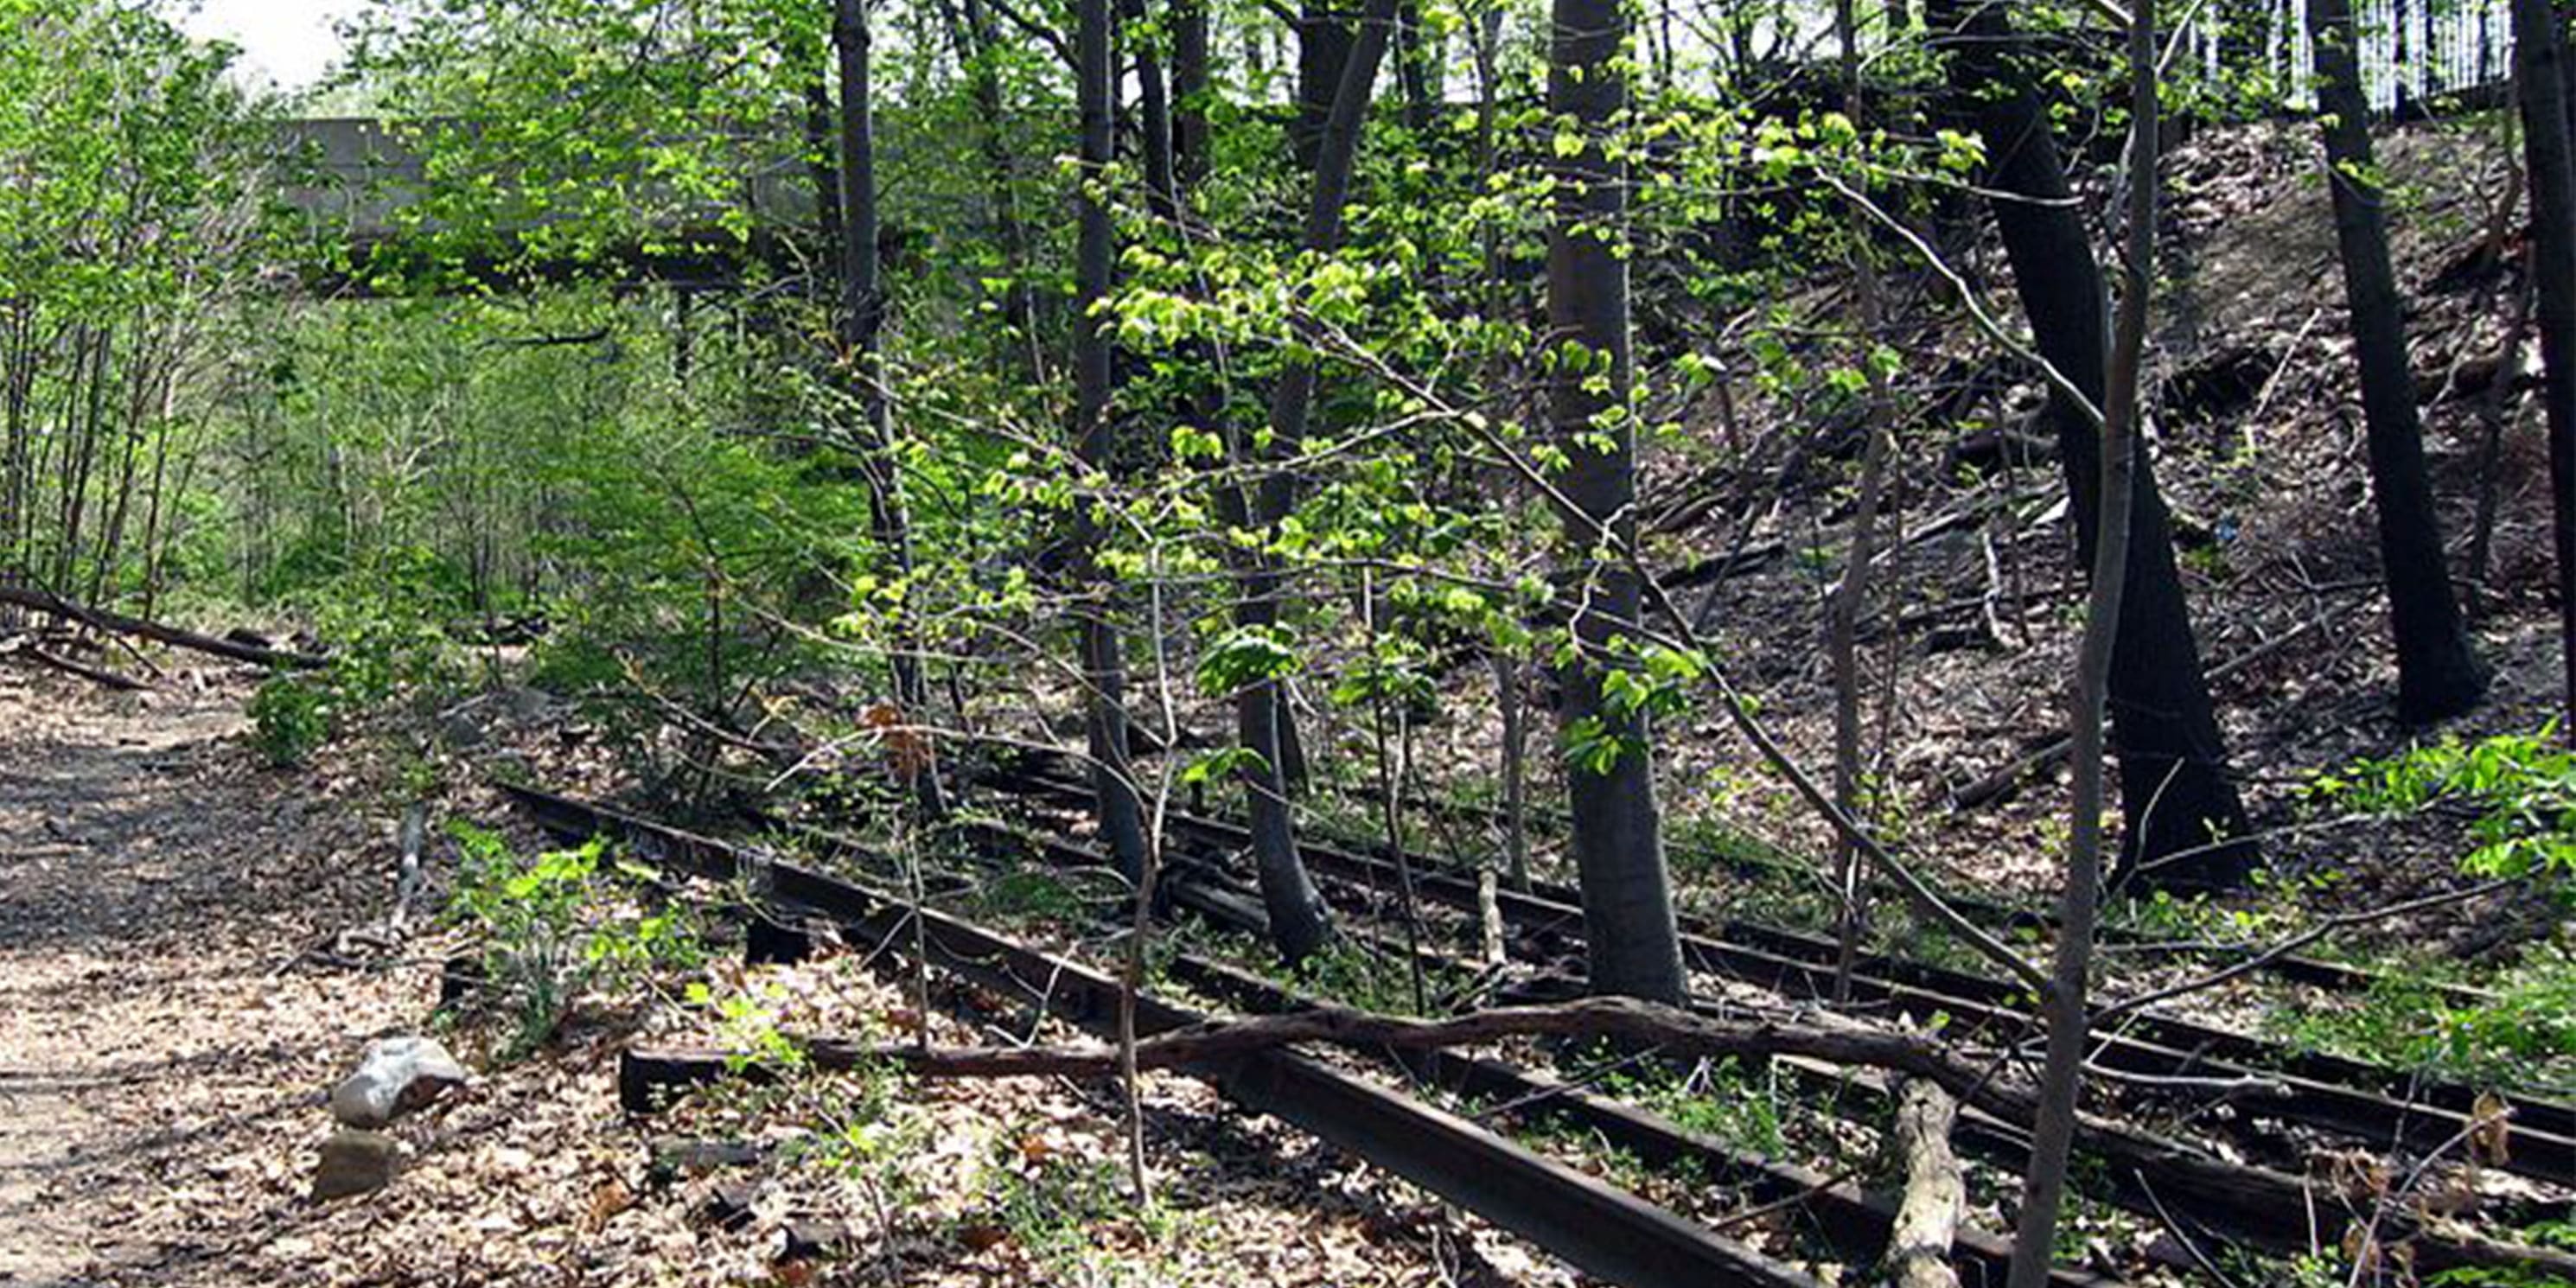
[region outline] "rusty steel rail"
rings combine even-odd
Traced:
[[[2255,973],[2339,992],[2361,992],[2390,979],[2387,973],[2297,952],[2266,958]],[[1813,870],[1791,858],[1751,855],[1706,841],[1667,838],[1668,851],[1705,859],[1736,875],[1758,880],[1811,877]],[[2053,928],[2056,919],[2052,910],[2019,907],[1976,892],[1958,891],[1944,894],[1951,906],[1989,929],[2005,933]],[[1497,807],[1410,793],[1404,799],[1406,810],[1464,820],[1477,827],[1499,827],[1504,813]],[[2463,1006],[2492,1002],[2496,995],[2489,990],[2448,981],[2427,981],[2424,986]],[[2131,928],[2106,924],[2097,932],[2104,946],[2147,947],[2149,936]],[[2235,951],[2218,946],[2175,946],[2176,955],[2213,957],[2223,964],[2253,956],[2255,950]],[[1561,813],[1532,806],[1527,822],[1542,823],[1560,832],[1567,823]],[[1573,891],[1560,883],[1538,881],[1531,888],[1551,898],[1570,899]],[[1044,759],[1041,753],[1014,749],[1025,764]],[[1382,844],[1362,843],[1382,852]]]
[[[1733,1186],[1758,1203],[1786,1205],[1801,1212],[1812,1230],[1857,1264],[1874,1263],[1882,1256],[1897,1209],[1892,1199],[1815,1169],[1772,1158],[1681,1127],[1662,1115],[1505,1062],[1434,1048],[1428,1051],[1379,1053],[1378,1060],[1453,1093],[1520,1107],[1524,1116],[1576,1126],[1660,1169],[1694,1164],[1712,1182]],[[1279,1013],[1313,1008],[1318,1003],[1247,970],[1197,954],[1178,953],[1166,967],[1175,980],[1245,1011]],[[1174,903],[1224,929],[1265,933],[1260,905],[1214,882],[1194,865],[1168,864],[1162,884]],[[990,853],[1006,847],[1032,847],[1056,867],[1097,868],[1109,863],[1105,854],[1052,835],[969,821],[975,842]],[[1951,1262],[1968,1288],[2005,1283],[2010,1261],[2009,1242],[1992,1232],[1964,1223],[1955,1233]],[[2080,1267],[2059,1266],[2048,1281],[2057,1288],[2116,1288],[2121,1281]],[[799,829],[818,840],[856,848],[848,837],[813,829]],[[1463,968],[1456,958],[1425,951],[1426,964]]]
[[[2330,1244],[2373,1217],[2313,1179],[2216,1157],[2199,1147],[2108,1122],[2079,1130],[2078,1149],[2104,1161],[2105,1198],[2136,1215],[2169,1226],[2187,1219],[2194,1233],[2235,1240],[2287,1255],[2311,1251],[2322,1237]],[[1806,1170],[1730,1150],[1625,1103],[1576,1093],[1560,1102],[1559,1113],[1652,1162],[1692,1157],[1732,1180],[1745,1170],[1780,1169],[1771,1183],[1790,1183]],[[2427,1224],[2401,1211],[2377,1221],[2382,1241],[2406,1244],[2422,1270],[2567,1268],[2559,1256],[2445,1223]],[[1166,888],[1176,904],[1226,929],[1263,932],[1262,909],[1211,866],[1194,858],[1167,861]],[[1507,1099],[1564,1096],[1561,1085],[1491,1062],[1454,1057],[1438,1066],[1407,1053],[1393,1058],[1466,1089],[1489,1089]],[[1964,1105],[1955,1132],[1961,1146],[1984,1161],[2015,1174],[2027,1165],[2027,1127]],[[1173,965],[1176,977],[1250,1010],[1294,1005],[1286,991],[1237,969],[1184,956]],[[1003,846],[1029,847],[1056,866],[1098,868],[1106,857],[1076,842],[993,824],[968,824],[988,852]],[[1953,1257],[1966,1284],[2003,1271],[1977,1242],[1981,1234],[1963,1227]],[[1793,1075],[1828,1094],[1860,1093],[1876,1102],[1888,1101],[1885,1087],[1870,1080],[1792,1069]],[[1838,1220],[1870,1220],[1866,1203],[1826,1207]],[[1425,949],[1426,961],[1448,969],[1470,969],[1458,957]],[[801,829],[830,843],[852,844],[837,834]],[[2185,1257],[2175,1268],[2198,1269]]]
[[[2245,1114],[2298,1124],[2377,1149],[2400,1146],[2426,1153],[2459,1148],[2479,1119],[2479,1088],[2429,1079],[2413,1088],[2421,1100],[2400,1100],[2379,1091],[2334,1080],[2333,1075],[2395,1075],[2360,1062],[2291,1052],[2238,1033],[2168,1015],[2138,1014],[2098,1039],[2095,1060],[2109,1069],[2152,1077],[2269,1081],[2288,1093],[2239,1107]],[[1963,972],[1872,956],[1853,977],[1852,1000],[1928,1019],[1936,1015],[1995,1036],[2036,1032],[2036,1019],[2010,986]],[[1821,937],[1749,923],[1685,919],[1684,949],[1693,966],[1793,997],[1818,999],[1832,996],[1832,945]],[[2515,1104],[2506,1125],[2507,1155],[2493,1166],[2535,1180],[2576,1189],[2576,1108],[2546,1100]],[[1541,943],[1579,946],[1584,932],[1578,903],[1504,888],[1497,895],[1507,925]],[[1393,864],[1379,855],[1300,837],[1300,850],[1318,875],[1385,886],[1394,880]],[[1416,863],[1413,875],[1417,892],[1434,903],[1473,912],[1477,889],[1443,865]],[[1173,810],[1166,821],[1175,834],[1204,843],[1236,848],[1248,842],[1245,830],[1230,821]],[[1088,790],[1042,773],[1009,774],[999,785],[1062,800],[1088,800]]]
[[[1587,1273],[1636,1288],[1818,1288],[1814,1278],[1470,1122],[1291,1050],[1263,1052],[1191,1071],[1249,1110],[1271,1114],[1512,1231]],[[1033,1005],[1098,1035],[1113,1031],[1121,990],[1111,977],[955,918],[769,855],[578,800],[520,786],[503,789],[549,830],[570,838],[612,834],[649,863],[721,881],[749,878],[762,898],[815,910],[870,941],[905,952],[915,923],[937,967]],[[1200,1022],[1204,1017],[1148,994],[1137,997],[1137,1030],[1148,1035]]]

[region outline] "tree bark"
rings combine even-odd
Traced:
[[[2448,569],[2442,533],[2426,468],[2398,288],[2388,249],[2380,179],[2376,172],[2349,0],[2309,0],[2318,94],[2350,319],[2361,383],[2380,548],[2398,659],[2400,720],[2421,726],[2471,710],[2484,692],[2487,675],[2472,649]]]
[[[1418,133],[1432,128],[1437,108],[1437,81],[1440,74],[1439,50],[1434,33],[1424,19],[1422,0],[1407,0],[1398,11],[1397,52],[1398,78],[1404,102],[1404,119],[1407,126]]]
[[[2153,6],[2134,5],[2129,36],[2132,130],[2128,148],[2127,247],[2117,324],[2103,380],[2098,537],[2070,710],[2074,772],[2068,852],[2050,982],[2040,999],[2047,1030],[2046,1053],[2016,1229],[2008,1288],[2043,1288],[2054,1263],[2055,1238],[2068,1180],[2072,1146],[2081,1124],[2080,1103],[2090,1035],[2089,986],[2102,887],[2106,720],[2121,633],[2120,612],[2129,588],[2135,507],[2141,495],[2130,474],[2143,460],[2133,448],[2142,422],[2141,374],[2154,282],[2162,129]]]
[[[331,664],[328,658],[318,655],[270,648],[218,638],[75,603],[41,590],[20,586],[0,585],[0,604],[80,623],[102,631],[134,636],[198,652],[277,669],[321,669]]]
[[[1352,10],[1337,0],[1303,0],[1295,30],[1298,45],[1296,113],[1290,129],[1292,152],[1299,168],[1311,171],[1318,166],[1323,140],[1357,38],[1351,27]]]
[[[864,0],[837,0],[833,33],[841,82],[839,107],[842,282],[839,336],[844,367],[856,393],[864,426],[862,452],[872,529],[881,553],[899,582],[909,585],[915,569],[882,352],[884,304],[879,247],[879,206],[875,181],[871,67],[872,41]],[[890,662],[896,704],[903,723],[920,728],[932,724],[917,623],[909,605],[896,608]],[[934,756],[903,754],[896,758],[920,809],[929,819],[943,816],[947,805]],[[928,746],[917,736],[912,745]]]
[[[1081,191],[1079,196],[1073,362],[1076,388],[1071,430],[1077,456],[1095,482],[1113,476],[1113,426],[1109,413],[1113,376],[1108,326],[1097,310],[1112,288],[1114,237],[1110,210],[1092,185],[1104,181],[1113,160],[1112,0],[1077,0],[1077,94],[1080,122]],[[1114,619],[1116,588],[1096,557],[1103,535],[1087,495],[1075,502],[1075,571],[1084,599],[1077,609],[1085,685],[1086,733],[1098,825],[1120,872],[1140,887],[1146,870],[1147,846],[1143,808],[1133,775],[1123,647]]]
[[[1134,54],[1139,102],[1139,126],[1149,209],[1158,217],[1167,221],[1179,217],[1179,191],[1176,176],[1174,126],[1169,95],[1170,87],[1161,56],[1150,42],[1139,40]],[[1145,16],[1143,0],[1125,0],[1124,19],[1140,25]]]
[[[1173,0],[1168,11],[1174,30],[1171,88],[1175,182],[1184,193],[1194,191],[1208,176],[1212,167],[1211,133],[1209,113],[1212,78],[1208,0]]]
[[[1967,1199],[1962,1171],[1950,1138],[1958,1113],[1958,1101],[1934,1081],[1910,1078],[1900,1087],[1893,1136],[1906,1179],[1898,1211],[1892,1224],[1884,1268],[1891,1288],[1958,1288],[1960,1281],[1950,1258]]]
[[[2170,522],[2141,436],[2134,440],[2130,477],[2133,532],[2107,701],[2124,811],[2123,882],[2136,879],[2151,887],[2227,889],[2241,883],[2259,863],[2259,851],[2232,778],[2173,553]],[[1974,0],[1931,0],[1928,17],[1952,47],[1948,61],[1952,97],[1986,139],[1993,210],[2041,355],[2099,407],[2103,398],[2107,343],[2102,276],[2067,182],[2042,96],[2015,52],[2016,37],[2001,7]],[[2085,407],[2052,389],[2051,415],[2075,521],[2079,565],[2097,568],[2102,441]]]
[[[1238,740],[1258,758],[1245,771],[1254,859],[1275,946],[1292,963],[1311,955],[1331,939],[1330,915],[1297,850],[1289,781],[1291,733],[1282,684],[1270,679],[1250,685],[1237,695]],[[1394,22],[1397,0],[1370,0],[1341,68],[1342,77],[1315,153],[1313,185],[1302,238],[1305,250],[1321,255],[1338,249],[1363,127]],[[1274,388],[1269,417],[1271,457],[1294,453],[1305,437],[1311,413],[1316,373],[1310,361],[1291,359]],[[1279,621],[1280,578],[1268,555],[1257,551],[1247,556],[1235,618],[1239,628],[1267,629]],[[1262,534],[1272,534],[1293,507],[1295,479],[1282,469],[1263,473],[1246,508],[1249,525]]]
[[[994,231],[1007,284],[1003,293],[1004,369],[1021,369],[1033,383],[1046,378],[1042,329],[1032,284],[1028,233],[1019,209],[1017,185],[1005,130],[1006,118],[999,67],[995,59],[995,32],[985,0],[961,0],[961,11],[952,14],[952,42],[968,77],[970,97],[981,120],[978,144],[986,174]]]
[[[1609,698],[1604,678],[1640,616],[1642,592],[1636,572],[1623,560],[1598,556],[1607,537],[1624,549],[1634,542],[1635,443],[1628,259],[1626,254],[1627,168],[1606,146],[1629,101],[1622,61],[1630,23],[1622,0],[1553,0],[1548,93],[1552,114],[1584,132],[1584,147],[1555,161],[1556,205],[1547,261],[1551,431],[1568,460],[1559,488],[1571,512],[1564,514],[1574,607],[1570,624],[1579,654],[1562,669],[1558,722],[1569,736],[1617,749],[1606,767],[1568,766],[1572,851],[1579,872],[1592,989],[1663,1002],[1678,1002],[1687,990],[1660,832],[1646,714]]]
[[[2536,326],[2546,371],[2541,400],[2546,414],[2553,501],[2553,542],[2557,566],[2565,688],[2560,734],[2576,745],[2576,153],[2571,153],[2567,54],[2563,18],[2552,0],[2514,0],[2517,71],[2533,212],[2532,254]]]
[[[1853,818],[1867,820],[1873,812],[1864,800],[1865,776],[1858,624],[1869,599],[1889,457],[1893,449],[1893,404],[1886,380],[1875,359],[1886,315],[1883,286],[1869,250],[1872,226],[1867,214],[1856,206],[1848,212],[1851,266],[1860,305],[1861,334],[1856,359],[1865,370],[1864,447],[1845,573],[1829,602],[1826,643],[1834,682],[1835,784],[1837,803]],[[1868,922],[1867,891],[1858,849],[1845,839],[1836,845],[1834,879],[1838,891],[1836,1001],[1848,1001],[1850,978]],[[1836,0],[1835,15],[1847,117],[1863,120],[1861,69],[1855,0]]]

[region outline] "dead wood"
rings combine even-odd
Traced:
[[[85,663],[49,650],[31,640],[21,638],[0,645],[0,655],[15,654],[41,665],[86,679],[115,691],[143,691],[152,687],[149,683],[115,671]]]
[[[245,644],[74,603],[48,592],[26,587],[0,586],[0,603],[83,623],[106,632],[137,636],[177,647],[277,669],[320,669],[328,660],[316,655]]]
[[[1960,1281],[1949,1257],[1966,1200],[1961,1164],[1951,1146],[1951,1133],[1959,1112],[1956,1098],[1930,1081],[1912,1078],[1900,1088],[1893,1136],[1904,1165],[1906,1184],[1892,1228],[1884,1265],[1892,1288],[1959,1288]]]
[[[1595,997],[1557,1004],[1492,1008],[1446,1019],[1415,1019],[1334,1006],[1288,1013],[1209,1021],[1170,1031],[1137,1044],[1137,1069],[1150,1070],[1216,1065],[1275,1048],[1306,1043],[1405,1050],[1447,1049],[1526,1037],[1557,1037],[1657,1047],[1670,1057],[1703,1058],[1794,1056],[1847,1067],[1873,1068],[1933,1082],[1960,1099],[2012,1119],[2026,1118],[2035,1101],[2018,1077],[1969,1061],[1928,1036],[1870,1028],[1818,1012],[1778,1013],[1737,1019],[1708,1017],[1622,997]],[[922,1076],[980,1078],[1021,1077],[1105,1078],[1120,1073],[1119,1054],[1112,1046],[1088,1043],[922,1050],[817,1036],[798,1043],[816,1067],[845,1068],[886,1060]],[[690,1052],[660,1052],[662,1062],[687,1062]]]
[[[2063,760],[2072,748],[2071,740],[2062,736],[1964,786],[1950,796],[1946,807],[1955,810],[1976,809],[2010,795],[2030,776]],[[2339,620],[2346,610],[2372,601],[2365,597],[2328,610],[2209,670],[2207,678],[2213,684],[2236,674],[2306,636]],[[2376,582],[2361,585],[2375,589]]]

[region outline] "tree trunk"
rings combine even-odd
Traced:
[[[1314,953],[1332,937],[1328,910],[1298,854],[1289,792],[1290,722],[1282,685],[1273,679],[1248,686],[1237,696],[1238,738],[1259,759],[1246,770],[1255,864],[1276,947],[1292,963]],[[1316,150],[1314,180],[1303,235],[1304,249],[1324,255],[1338,249],[1362,130],[1395,19],[1397,0],[1369,0]],[[1311,412],[1316,375],[1311,363],[1293,360],[1281,373],[1270,405],[1270,456],[1293,455],[1304,438]],[[1280,582],[1268,555],[1251,553],[1235,615],[1238,626],[1262,630],[1278,623]],[[1261,475],[1247,510],[1251,527],[1264,534],[1272,534],[1294,505],[1294,478],[1275,468]]]
[[[1209,175],[1212,163],[1209,95],[1213,92],[1207,0],[1173,0],[1167,11],[1174,29],[1171,87],[1175,182],[1184,193],[1195,190]]]
[[[2349,0],[2308,0],[2316,59],[2317,93],[2363,401],[2379,538],[2399,665],[2399,716],[2408,725],[2422,725],[2467,712],[2482,696],[2487,676],[2471,647],[2450,577],[2425,459],[2396,279],[2390,259]]]
[[[2537,327],[2546,373],[2541,399],[2546,413],[2554,510],[2553,523],[2566,692],[2560,734],[2576,743],[2576,155],[2571,155],[2564,23],[2552,0],[2514,0],[2517,67],[2533,211],[2533,268]]]
[[[805,133],[808,152],[807,165],[816,200],[816,230],[822,262],[837,266],[845,262],[839,168],[836,160],[835,105],[820,68],[815,79],[805,86]]]
[[[1962,1170],[1950,1140],[1959,1109],[1956,1099],[1932,1081],[1907,1078],[1899,1089],[1893,1135],[1906,1178],[1898,1212],[1892,1224],[1884,1267],[1890,1288],[1959,1288],[1960,1281],[1950,1258],[1967,1198]]]
[[[2240,883],[2259,864],[2259,852],[2234,785],[2174,558],[2169,517],[2154,479],[2143,435],[2131,439],[2132,534],[2108,694],[2111,746],[2118,762],[2124,815],[2123,875],[2153,887],[2228,888]],[[2040,353],[2097,407],[2102,404],[2107,346],[2102,276],[2067,182],[2045,106],[2001,8],[1974,0],[1932,0],[1928,17],[1954,46],[1948,61],[1952,95],[1987,140],[1990,201]],[[2075,521],[2079,565],[2094,568],[2101,506],[2096,488],[2103,445],[2084,407],[2052,391],[2051,414]]]
[[[2050,982],[2040,1002],[2047,1028],[2046,1052],[2008,1278],[2008,1288],[2044,1288],[2054,1264],[2056,1236],[2079,1118],[2090,1034],[2089,983],[2102,888],[2105,725],[2117,649],[2125,646],[2119,613],[2135,566],[2129,558],[2134,510],[2142,495],[2129,476],[2143,460],[2132,448],[2142,421],[2141,374],[2154,280],[2162,117],[2158,94],[2157,45],[2152,4],[2135,5],[2129,38],[2132,128],[2129,146],[2127,253],[2115,333],[2103,385],[2097,545],[2087,615],[2078,654],[2070,719],[2074,745],[2070,840]]]
[[[1292,151],[1299,168],[1310,171],[1317,167],[1325,133],[1355,45],[1350,9],[1335,0],[1304,0],[1295,28],[1298,44],[1296,113],[1290,129]]]
[[[1440,75],[1439,50],[1434,32],[1424,20],[1422,0],[1407,0],[1398,11],[1398,78],[1403,98],[1407,126],[1418,133],[1429,130],[1434,123],[1437,106],[1437,82]]]
[[[1169,97],[1169,86],[1160,54],[1149,40],[1136,41],[1135,66],[1139,100],[1139,126],[1149,208],[1161,219],[1170,220],[1178,218],[1178,189],[1176,175],[1174,128]],[[1146,17],[1143,0],[1124,0],[1123,19],[1140,27]]]
[[[1019,211],[1017,187],[1005,129],[1006,118],[992,20],[984,0],[962,0],[962,15],[952,17],[952,42],[969,78],[969,93],[981,123],[978,140],[986,175],[994,227],[1006,281],[1003,298],[1005,369],[1020,369],[1033,382],[1042,382],[1046,375],[1040,322],[1032,283],[1027,229]]]
[[[1505,868],[1516,890],[1526,894],[1531,887],[1526,810],[1526,698],[1522,656],[1517,649],[1497,645],[1490,655],[1495,679],[1501,727],[1498,770],[1501,786]]]
[[[1109,411],[1113,375],[1108,327],[1096,310],[1111,290],[1114,253],[1111,213],[1092,188],[1113,162],[1112,0],[1077,0],[1077,93],[1080,121],[1079,159],[1083,170],[1077,234],[1077,294],[1073,322],[1076,395],[1071,430],[1078,458],[1095,480],[1112,473],[1113,428]],[[1117,590],[1096,557],[1103,535],[1086,500],[1076,502],[1075,571],[1085,599],[1077,610],[1085,685],[1087,738],[1099,828],[1121,873],[1141,887],[1146,867],[1144,815],[1133,775],[1123,649],[1113,618]]]
[[[1875,813],[1865,800],[1864,729],[1857,631],[1869,597],[1893,433],[1893,405],[1887,381],[1876,360],[1886,313],[1883,287],[1870,251],[1871,226],[1867,213],[1856,206],[1848,212],[1851,264],[1860,306],[1861,335],[1856,357],[1866,373],[1865,442],[1845,572],[1829,603],[1826,641],[1834,684],[1836,803],[1853,818],[1867,820]],[[1845,1001],[1869,915],[1862,863],[1856,846],[1846,839],[1836,844],[1834,878],[1838,894],[1835,999]],[[1835,11],[1847,116],[1856,122],[1863,119],[1861,68],[1855,0],[1837,0]]]
[[[879,251],[879,208],[875,181],[871,66],[872,42],[864,0],[836,0],[834,36],[840,75],[840,202],[843,217],[840,334],[843,363],[856,391],[864,423],[863,455],[873,536],[898,581],[909,584],[913,574],[913,558],[881,348],[884,314]],[[917,624],[909,607],[897,609],[889,661],[901,722],[917,727],[931,723]],[[945,814],[945,802],[935,761],[928,755],[898,754],[899,767],[924,814],[933,819]]]
[[[1638,579],[1625,560],[1597,557],[1606,533],[1625,545],[1634,539],[1635,445],[1626,227],[1628,171],[1607,145],[1628,103],[1622,61],[1629,23],[1623,0],[1553,0],[1548,93],[1552,114],[1584,132],[1584,147],[1555,161],[1557,198],[1548,256],[1548,334],[1556,347],[1550,382],[1550,429],[1569,459],[1559,487],[1572,512],[1563,515],[1576,604],[1570,625],[1580,654],[1563,667],[1558,723],[1573,740],[1612,747],[1610,763],[1570,765],[1571,848],[1578,867],[1593,991],[1677,1003],[1687,992],[1661,839],[1645,713],[1609,700],[1604,679],[1622,638],[1634,635],[1642,598]]]

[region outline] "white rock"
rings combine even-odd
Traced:
[[[329,1103],[335,1118],[344,1125],[360,1128],[379,1128],[408,1112],[427,1105],[448,1090],[465,1085],[469,1073],[436,1040],[418,1036],[399,1036],[372,1043],[358,1070],[332,1090]]]

